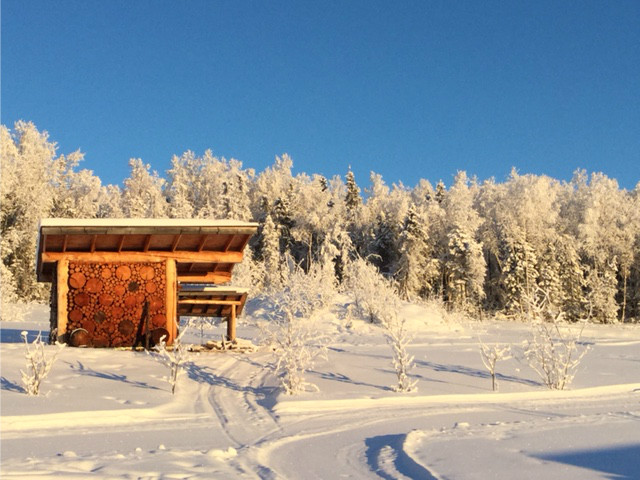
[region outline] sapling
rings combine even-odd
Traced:
[[[309,389],[317,391],[319,387],[305,380],[305,373],[313,366],[316,359],[326,355],[326,339],[317,329],[315,323],[319,310],[329,302],[333,289],[327,286],[320,272],[313,268],[307,274],[296,266],[291,266],[286,276],[288,282],[278,291],[272,293],[269,297],[271,304],[267,317],[269,321],[260,325],[275,356],[274,372],[279,378],[282,387],[287,394],[293,395]]]
[[[386,339],[392,349],[393,355],[392,363],[396,372],[397,378],[397,384],[393,389],[397,392],[411,392],[417,390],[417,380],[410,380],[407,373],[414,367],[414,356],[407,353],[407,347],[410,343],[411,339],[407,334],[406,327],[406,321],[404,317],[400,317],[393,311],[385,316],[383,323]]]
[[[364,259],[358,258],[350,264],[348,271],[348,284],[356,299],[356,308],[362,317],[382,327],[387,341],[391,347],[393,355],[392,364],[396,372],[398,383],[392,388],[398,392],[410,392],[416,390],[417,381],[409,380],[408,373],[413,366],[414,357],[408,354],[407,348],[411,341],[406,330],[406,318],[398,316],[399,301],[394,284],[379,273],[375,267]]]
[[[57,348],[51,356],[47,358],[45,351],[45,345],[41,338],[41,333],[39,333],[33,342],[31,348],[28,340],[26,331],[22,331],[21,334],[25,344],[26,372],[21,370],[22,380],[25,390],[28,395],[38,395],[42,381],[46,378],[55,362],[59,353],[66,345],[61,343],[56,343]]]
[[[177,379],[185,363],[188,359],[188,352],[187,348],[181,341],[186,329],[186,327],[174,341],[171,350],[167,349],[166,340],[166,336],[162,337],[159,343],[154,346],[153,349],[156,353],[155,358],[169,368],[169,375],[167,379],[171,386],[171,393],[174,394],[176,389]]]
[[[496,365],[498,361],[511,358],[511,349],[510,345],[504,344],[495,344],[490,346],[483,343],[481,339],[479,340],[482,362],[489,371],[492,379],[492,391],[498,391],[498,384],[496,376]]]

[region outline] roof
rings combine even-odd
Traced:
[[[85,261],[102,261],[106,258],[130,257],[134,255],[144,258],[154,257],[158,260],[172,258],[177,261],[178,281],[222,283],[230,280],[233,265],[242,261],[243,251],[250,238],[257,230],[258,223],[228,220],[183,219],[42,219],[38,229],[37,266],[38,281],[52,281],[56,262],[66,256],[74,256]]]

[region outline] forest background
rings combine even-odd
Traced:
[[[121,186],[104,184],[89,170],[80,168],[83,153],[58,154],[56,143],[32,123],[20,121],[10,127],[0,126],[1,184],[1,292],[3,304],[48,301],[49,285],[36,282],[35,269],[37,226],[40,218],[189,218],[230,219],[260,222],[258,234],[253,238],[245,261],[235,269],[235,281],[251,287],[254,294],[279,288],[286,279],[287,264],[296,263],[306,272],[317,266],[330,273],[326,281],[342,286],[351,261],[364,258],[406,301],[439,300],[449,309],[463,310],[475,316],[499,314],[510,318],[519,315],[534,296],[543,296],[548,308],[560,311],[569,322],[584,319],[602,323],[640,322],[640,181],[632,191],[620,188],[617,181],[602,174],[577,170],[569,183],[542,175],[520,174],[514,169],[505,182],[479,181],[460,170],[451,186],[419,179],[413,188],[400,184],[386,185],[381,175],[372,172],[366,187],[362,189],[349,169],[343,177],[326,178],[316,174],[292,174],[293,161],[285,154],[276,158],[273,165],[260,172],[245,168],[239,160],[215,157],[210,150],[199,156],[190,151],[174,157],[163,177],[140,159],[130,159],[130,174]]]

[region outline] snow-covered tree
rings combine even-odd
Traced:
[[[168,181],[165,185],[165,194],[169,202],[169,216],[173,218],[193,218],[195,213],[196,201],[196,184],[199,173],[198,169],[199,163],[192,151],[187,151],[179,157],[174,155],[171,160],[171,167],[167,172]]]
[[[478,305],[484,296],[483,284],[485,275],[485,262],[481,245],[476,238],[481,222],[480,215],[474,210],[474,188],[469,187],[469,181],[465,172],[459,172],[452,187],[444,198],[443,203],[446,214],[445,226],[446,232],[445,238],[447,242],[442,260],[445,280],[445,297],[452,305],[463,306],[469,302]]]
[[[0,242],[1,260],[7,270],[3,276],[4,290],[8,291],[14,289],[17,297],[23,300],[44,300],[48,290],[44,285],[36,283],[35,266],[37,226],[41,218],[48,217],[53,208],[56,192],[52,180],[58,171],[60,164],[56,155],[56,143],[50,142],[47,131],[39,132],[33,123],[17,121],[12,132],[4,126],[0,127],[0,151],[2,171],[0,177],[0,221],[1,235]]]
[[[346,175],[346,192],[345,203],[348,211],[352,213],[361,205],[362,201],[360,194],[360,188],[357,186],[353,172],[349,169]]]
[[[265,275],[264,284],[267,289],[279,288],[281,281],[281,260],[279,235],[277,228],[270,215],[268,214],[262,226],[260,250],[264,266],[264,271]]]
[[[318,357],[326,355],[327,340],[324,334],[318,330],[316,323],[319,312],[331,299],[322,293],[327,291],[327,285],[318,271],[307,274],[292,262],[291,256],[288,262],[290,270],[286,276],[288,280],[281,289],[273,292],[269,297],[268,319],[261,326],[275,355],[274,372],[279,378],[282,387],[287,394],[293,395],[310,389],[317,390],[317,386],[306,380],[305,375]]]
[[[492,391],[498,391],[498,386],[496,370],[497,362],[511,358],[511,347],[507,344],[498,344],[487,345],[479,338],[481,358],[484,365],[490,373],[492,381]]]
[[[164,336],[160,339],[159,343],[153,347],[155,359],[164,365],[169,369],[167,380],[171,386],[171,393],[175,395],[175,391],[179,375],[183,369],[189,357],[189,353],[187,347],[182,343],[182,338],[187,330],[185,327],[178,337],[175,338],[171,349],[167,349],[166,340]]]
[[[397,383],[393,388],[394,392],[407,393],[417,390],[418,380],[413,380],[409,378],[409,374],[414,365],[414,356],[408,353],[407,349],[411,342],[411,338],[407,331],[405,318],[397,315],[397,305],[391,305],[382,326],[384,330],[387,341],[392,349],[392,364],[396,373],[397,379]]]
[[[525,357],[530,365],[549,389],[562,390],[568,387],[574,378],[580,363],[588,351],[588,347],[581,345],[580,340],[583,326],[579,328],[563,324],[564,312],[551,309],[548,304],[548,296],[544,290],[538,289],[525,297],[526,307],[523,317],[529,324],[531,328],[530,338],[524,342],[524,349]]]
[[[122,200],[123,212],[126,217],[135,218],[162,218],[168,216],[168,203],[163,191],[165,180],[158,176],[157,172],[150,172],[150,164],[144,164],[141,159],[132,158],[129,162],[130,170],[131,168],[130,176],[124,180],[124,188]]]
[[[401,297],[408,300],[418,297],[427,298],[434,290],[439,274],[437,259],[432,257],[432,247],[429,241],[425,216],[418,213],[414,207],[410,207],[406,217],[402,231],[399,238],[398,249],[400,257],[396,265],[395,277]]]

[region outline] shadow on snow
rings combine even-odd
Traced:
[[[531,455],[536,458],[549,461],[571,465],[607,474],[606,478],[626,480],[636,479],[640,478],[640,462],[637,461],[640,456],[640,445],[627,445],[603,449],[561,452],[557,453],[536,455]]]
[[[455,373],[479,378],[490,379],[491,377],[490,372],[459,365],[448,365],[420,360],[415,361],[416,366],[422,366],[433,369],[434,371],[441,372]],[[496,373],[496,377],[498,380],[522,384],[536,387],[541,385],[541,383],[535,381],[507,375]]]
[[[25,389],[21,386],[16,383],[11,381],[4,377],[0,377],[0,389],[3,390],[19,393],[26,393]]]
[[[76,365],[67,362],[70,366],[71,370],[80,374],[103,379],[115,381],[141,388],[146,388],[154,390],[160,390],[158,387],[152,386],[145,382],[135,381],[129,380],[126,375],[97,371],[91,368],[86,367],[78,360]]]
[[[276,403],[276,396],[278,391],[277,387],[262,386],[258,387],[254,387],[249,385],[243,386],[236,383],[227,377],[216,375],[211,367],[201,366],[193,362],[188,362],[184,364],[184,368],[190,379],[194,381],[211,385],[223,387],[235,391],[249,393],[255,395],[257,403],[263,407],[271,410]]]
[[[23,331],[27,331],[27,340],[31,342],[36,339],[36,338],[40,332],[43,343],[44,342],[47,343],[48,339],[48,332],[41,333],[40,331],[36,330],[15,329],[3,327],[0,331],[0,343],[25,343],[20,333]]]
[[[396,477],[386,472],[384,468],[385,460],[392,461],[396,471],[409,478],[429,480],[437,480],[432,474],[422,466],[416,462],[404,451],[403,446],[406,434],[396,434],[394,435],[385,435],[367,438],[365,441],[367,462],[372,471],[385,480],[395,480]]]

